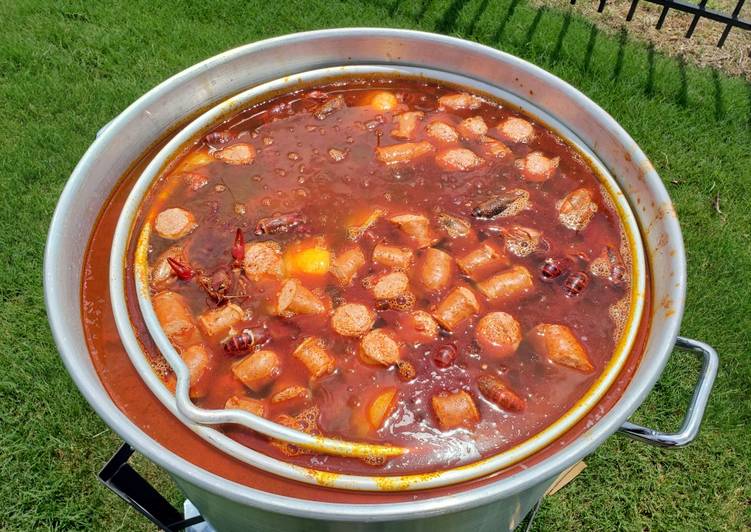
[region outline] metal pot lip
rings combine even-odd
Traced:
[[[597,114],[634,160],[645,168],[644,179],[650,182],[654,199],[662,204],[671,205],[666,189],[644,154],[622,127],[607,113],[572,86],[527,61],[487,46],[451,37],[411,30],[372,28],[350,28],[312,31],[281,36],[232,49],[197,64],[171,77],[138,99],[110,123],[99,139],[92,144],[74,170],[64,189],[52,219],[45,252],[44,279],[46,306],[53,334],[66,367],[86,399],[105,422],[138,450],[173,474],[199,487],[231,500],[269,511],[310,518],[335,520],[380,521],[425,517],[477,507],[516,493],[551,478],[569,465],[587,455],[622,424],[642,402],[659,376],[667,360],[664,356],[647,377],[636,383],[637,391],[629,400],[622,398],[594,427],[557,453],[523,471],[492,484],[422,501],[387,504],[352,504],[313,502],[301,506],[301,499],[272,494],[229,481],[194,465],[155,442],[115,407],[100,403],[97,394],[86,386],[85,368],[76,362],[77,355],[67,344],[69,332],[63,325],[65,310],[62,293],[57,284],[59,265],[55,259],[65,245],[58,236],[66,228],[66,217],[75,210],[79,190],[83,187],[87,169],[99,155],[100,146],[112,140],[128,121],[147,111],[149,104],[184,81],[219,64],[250,53],[306,41],[316,41],[334,37],[351,39],[374,37],[430,42],[497,57],[507,64],[518,67],[539,77],[576,102]],[[685,254],[678,221],[671,217],[671,244],[677,256],[673,280],[676,284],[672,318],[661,331],[654,349],[667,354],[676,338],[684,307],[686,278]]]

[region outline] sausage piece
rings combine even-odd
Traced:
[[[590,360],[584,347],[579,341],[568,326],[553,324],[539,324],[528,333],[527,337],[531,345],[536,352],[557,364],[572,368],[584,372],[590,372],[594,370],[594,366]]]
[[[279,405],[283,404],[283,407],[287,409],[298,409],[309,402],[312,397],[310,389],[304,386],[296,385],[280,385],[278,383],[274,385],[275,390],[278,386],[278,390],[273,392],[270,398],[271,405]]]
[[[449,94],[442,96],[438,99],[439,108],[448,108],[454,110],[474,110],[479,108],[485,100],[477,96],[467,93],[456,93],[454,94]]]
[[[422,215],[408,214],[395,216],[390,218],[390,221],[398,226],[401,230],[412,238],[419,248],[428,247],[437,241],[430,230],[430,223],[427,217]]]
[[[348,248],[344,251],[337,254],[331,263],[330,271],[342,286],[349,286],[357,275],[360,268],[365,265],[366,260],[362,250],[357,246]]]
[[[419,122],[424,117],[424,113],[419,111],[410,111],[395,116],[393,120],[396,124],[396,126],[391,132],[391,137],[402,139],[409,139],[413,138]]]
[[[461,427],[470,428],[479,421],[480,416],[473,399],[466,391],[462,390],[454,393],[442,392],[438,395],[434,395],[431,400],[434,412],[441,430],[448,430]]]
[[[215,158],[227,164],[236,166],[243,165],[249,165],[254,162],[256,155],[256,150],[253,145],[246,143],[237,143],[213,153]]]
[[[374,262],[388,267],[393,269],[406,270],[410,267],[414,259],[414,254],[412,250],[408,248],[401,247],[383,244],[377,244],[373,250],[372,258]]]
[[[553,176],[559,165],[560,161],[560,157],[549,158],[539,151],[535,151],[528,154],[523,158],[515,160],[515,165],[520,171],[524,179],[531,182],[542,182],[548,180]]]
[[[435,158],[436,164],[445,171],[460,171],[465,172],[473,170],[483,165],[485,161],[470,150],[466,148],[451,148],[438,152]]]
[[[534,286],[532,276],[526,267],[522,266],[514,266],[495,275],[477,284],[478,289],[493,303],[506,302],[523,296],[531,292]]]
[[[501,122],[497,127],[497,131],[503,140],[515,143],[528,143],[535,138],[534,126],[528,121],[518,117],[510,117]]]
[[[486,155],[496,159],[504,159],[512,154],[512,150],[504,143],[494,138],[487,136],[482,136],[480,139],[481,146],[483,151]]]
[[[522,339],[522,330],[520,324],[514,317],[507,313],[503,312],[492,312],[487,314],[479,321],[475,330],[475,337],[484,352],[493,356],[501,358],[512,355],[517,349]]]
[[[237,409],[249,412],[260,417],[266,417],[268,414],[268,409],[264,401],[243,396],[236,395],[227,399],[224,408],[227,409]]]
[[[328,352],[322,339],[315,337],[308,337],[294,350],[293,356],[304,364],[311,374],[312,378],[317,379],[333,372],[335,368],[335,360]]]
[[[434,318],[447,330],[453,330],[460,323],[469,318],[474,314],[478,312],[480,308],[475,294],[469,289],[465,287],[457,287],[450,292],[438,305],[432,313]]]
[[[152,298],[152,302],[155,313],[166,335],[172,344],[179,348],[184,348],[201,341],[200,333],[197,328],[191,311],[186,301],[182,295],[170,291],[166,291],[158,294]]]
[[[312,292],[303,286],[299,280],[295,279],[289,279],[283,283],[280,291],[278,295],[275,311],[277,315],[284,316],[299,314],[319,314],[325,311],[325,306],[322,300]]]
[[[445,231],[448,236],[453,239],[466,237],[470,235],[471,231],[471,224],[464,219],[445,213],[439,213],[437,216],[437,221],[442,230]]]
[[[462,272],[474,280],[477,280],[483,273],[501,268],[509,265],[509,261],[505,254],[492,243],[485,241],[479,246],[456,260],[459,267]]]
[[[396,271],[376,276],[367,280],[366,286],[375,298],[381,300],[388,300],[396,298],[408,291],[409,279],[405,273],[400,271]]]
[[[171,240],[177,240],[191,233],[198,225],[193,214],[189,211],[177,207],[161,211],[156,217],[154,223],[154,227],[158,235],[163,238]]]
[[[457,129],[461,136],[467,139],[476,140],[487,134],[488,130],[488,127],[484,120],[481,116],[473,116],[465,119],[458,125]]]
[[[386,164],[406,163],[433,152],[434,148],[432,144],[426,141],[412,143],[405,143],[381,147],[376,148],[376,156],[379,161]]]
[[[362,339],[360,346],[360,357],[366,364],[379,364],[385,366],[390,366],[397,363],[400,359],[400,346],[393,336],[391,332],[383,329],[377,329],[369,331]]]
[[[369,308],[362,304],[356,303],[347,303],[338,307],[334,312],[331,319],[331,325],[335,332],[343,336],[352,337],[362,336],[370,330],[375,322],[376,316]]]
[[[163,289],[170,285],[172,281],[176,280],[176,275],[173,269],[170,265],[167,259],[171,258],[182,264],[188,264],[188,260],[183,248],[179,246],[172,246],[163,252],[152,265],[149,271],[150,285],[157,290]]]
[[[581,231],[587,226],[598,209],[597,205],[593,200],[591,191],[585,188],[579,188],[569,193],[559,202],[555,205],[558,211],[558,219],[566,228],[576,231]]]
[[[525,407],[525,401],[521,398],[502,382],[497,376],[489,374],[482,374],[477,379],[478,388],[481,394],[489,401],[505,410],[513,412],[521,412]]]
[[[437,291],[446,287],[450,281],[453,267],[453,258],[447,253],[441,250],[434,248],[428,248],[425,253],[419,272],[419,277],[422,284],[430,291]]]
[[[454,127],[442,121],[434,120],[429,123],[426,127],[426,133],[432,140],[440,144],[454,144],[459,142],[459,134]]]
[[[257,281],[264,276],[269,276],[279,278],[283,277],[283,261],[281,249],[278,243],[270,241],[263,242],[254,242],[245,245],[245,249],[243,263],[243,267],[245,275],[252,280]]]
[[[232,367],[232,372],[243,384],[255,392],[259,392],[277,378],[281,372],[281,363],[279,357],[274,351],[268,350],[261,350],[246,357],[236,363]]]
[[[210,355],[206,348],[201,342],[185,349],[180,352],[181,357],[188,368],[190,376],[190,396],[194,398],[202,396],[205,393],[196,389],[196,385],[208,368],[210,363]]]
[[[198,324],[202,331],[208,336],[214,336],[225,332],[235,324],[243,319],[244,315],[242,308],[235,304],[231,303],[211,310],[207,310],[198,317]]]
[[[402,327],[400,331],[400,335],[405,341],[412,342],[430,342],[438,339],[439,329],[439,325],[435,320],[428,312],[421,310],[417,310],[400,316],[400,320]]]

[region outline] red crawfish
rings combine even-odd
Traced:
[[[235,239],[231,250],[231,254],[234,260],[235,265],[241,265],[244,259],[245,247],[244,237],[241,229],[238,228],[235,235]]]
[[[566,279],[563,286],[564,294],[569,297],[575,297],[580,295],[587,287],[589,280],[588,275],[582,271],[578,271],[570,274]]]
[[[189,266],[183,264],[175,259],[171,257],[167,257],[167,261],[175,274],[180,280],[189,280],[193,278],[196,274],[195,270]]]
[[[262,219],[256,224],[255,234],[258,235],[282,233],[288,232],[306,223],[307,219],[302,213],[296,212],[292,212]]]
[[[242,332],[231,337],[223,343],[223,348],[226,353],[231,354],[241,353],[249,350],[255,346],[261,345],[270,339],[270,335],[267,329],[261,325],[257,327],[251,327],[243,329]]]

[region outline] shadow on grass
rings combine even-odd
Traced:
[[[568,32],[571,20],[571,12],[566,12],[562,25],[557,37],[556,43],[551,56],[553,61],[559,61],[564,40]]]
[[[475,36],[476,29],[478,21],[481,19],[487,8],[490,0],[482,0],[482,1],[466,30],[466,36]]]
[[[489,40],[489,44],[494,45],[500,45],[505,33],[506,28],[509,21],[513,17],[518,4],[520,0],[512,0],[510,2],[504,18],[502,20],[496,30],[490,38]]]

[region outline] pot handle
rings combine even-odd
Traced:
[[[665,433],[626,421],[618,431],[631,438],[657,446],[675,448],[686,446],[694,440],[698,434],[705,410],[718,369],[719,359],[716,350],[704,342],[679,336],[676,340],[675,348],[685,351],[690,351],[701,357],[703,362],[699,378],[681,428],[677,433]]]

